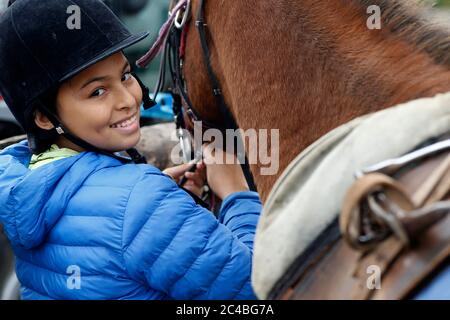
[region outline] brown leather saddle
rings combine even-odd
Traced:
[[[450,140],[444,140],[419,149],[400,158],[385,161],[363,171],[357,173],[357,179],[347,192],[339,219],[333,222],[295,262],[269,295],[269,299],[404,299],[412,296],[423,283],[449,261],[450,251],[450,153]]]

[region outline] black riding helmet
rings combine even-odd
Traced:
[[[133,35],[110,9],[101,0],[15,0],[0,17],[0,90],[8,107],[27,134],[31,145],[34,137],[29,127],[36,108],[46,115],[53,124],[57,132],[76,144],[86,149],[110,155],[117,158],[122,158],[115,154],[98,149],[70,133],[46,104],[43,98],[47,93],[59,87],[61,83],[97,62],[138,42],[148,36],[148,31]],[[155,105],[148,95],[149,90],[137,79],[143,91],[144,109]],[[135,162],[144,162],[135,149],[126,150]],[[75,12],[79,13],[79,25],[71,24],[71,18]]]

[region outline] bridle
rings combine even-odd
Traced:
[[[195,121],[202,121],[202,125],[204,129],[208,129],[212,128],[219,129],[223,134],[228,129],[238,130],[239,128],[225,101],[220,84],[214,72],[211,64],[210,53],[207,40],[207,25],[204,18],[205,4],[206,0],[200,0],[195,23],[199,36],[203,55],[203,59],[211,85],[211,89],[217,105],[221,113],[223,120],[223,124],[216,124],[203,120],[196,111],[188,95],[183,72],[185,54],[186,40],[190,25],[189,25],[191,6],[191,0],[179,0],[170,12],[168,21],[161,27],[158,39],[147,53],[136,62],[139,67],[144,67],[154,59],[158,53],[162,50],[162,56],[158,81],[154,93],[154,98],[163,89],[166,72],[167,65],[172,79],[173,110],[177,133],[184,160],[192,159],[192,150],[190,136],[186,130],[187,128],[184,115],[185,113],[192,124]],[[240,164],[248,184],[251,190],[256,191],[256,186],[249,168],[247,158],[245,155],[245,162]]]

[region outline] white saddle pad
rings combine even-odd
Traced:
[[[354,173],[358,170],[387,159],[400,156],[410,151],[428,139],[439,136],[450,131],[450,92],[430,98],[426,98],[413,101],[375,113],[358,118],[333,130],[306,149],[287,167],[274,186],[266,202],[256,233],[254,249],[254,257],[252,279],[255,292],[260,299],[266,299],[272,288],[298,256],[313,242],[338,215],[347,189],[354,180]]]

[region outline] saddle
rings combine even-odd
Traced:
[[[408,296],[423,279],[445,261],[449,244],[447,209],[447,165],[450,160],[446,160],[450,142],[446,140],[450,126],[450,92],[433,97],[418,99],[358,118],[332,130],[300,153],[280,175],[265,203],[255,236],[252,277],[253,288],[260,299],[373,299],[377,298],[396,299]]]
[[[347,192],[339,219],[340,236],[328,243],[315,253],[315,257],[302,265],[293,267],[297,271],[285,277],[284,286],[279,286],[270,298],[284,299],[404,299],[412,296],[422,282],[438,270],[450,257],[450,166],[450,140],[445,140],[396,159],[383,163],[358,174],[359,178],[353,184]]]

